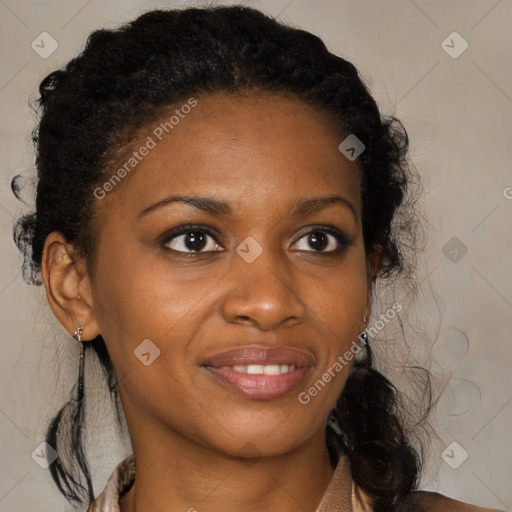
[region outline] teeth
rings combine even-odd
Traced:
[[[265,365],[264,368],[264,372],[262,372],[266,375],[278,375],[281,373],[280,366],[279,364],[274,364],[270,365]]]
[[[251,365],[244,365],[222,366],[221,369],[226,370],[231,370],[252,375],[278,375],[292,371],[295,369],[295,365],[281,364],[276,364],[260,365],[255,364]]]
[[[264,366],[262,365],[247,365],[247,371],[246,369],[247,374],[263,374],[264,372]]]

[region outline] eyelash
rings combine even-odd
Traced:
[[[167,246],[168,243],[179,236],[188,234],[191,232],[197,232],[206,234],[214,239],[218,243],[217,238],[221,238],[220,234],[206,226],[198,225],[184,225],[174,229],[164,235],[161,243],[164,248],[175,253],[188,257],[192,257],[213,252],[224,252],[222,251],[178,251]],[[316,250],[306,251],[300,250],[297,252],[310,252],[316,255],[330,256],[334,256],[338,255],[354,242],[349,236],[337,228],[326,225],[319,225],[317,226],[311,226],[309,230],[301,235],[294,244],[301,240],[312,233],[326,233],[332,235],[339,244],[339,248],[329,251],[314,251]]]

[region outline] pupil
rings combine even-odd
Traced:
[[[313,248],[322,250],[326,247],[328,243],[327,238],[323,233],[319,232],[314,232],[310,234],[309,238],[309,242],[310,244]]]
[[[186,237],[185,242],[186,247],[191,250],[201,250],[205,245],[205,238],[203,233],[199,232],[189,232]]]

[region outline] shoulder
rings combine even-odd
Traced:
[[[456,500],[435,492],[421,491],[415,491],[402,499],[397,509],[399,512],[403,512],[420,510],[423,512],[504,512],[504,510],[481,507]]]

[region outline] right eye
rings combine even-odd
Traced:
[[[177,252],[190,254],[219,251],[221,246],[215,239],[214,234],[204,227],[186,226],[182,226],[168,235],[163,242],[163,246]]]

